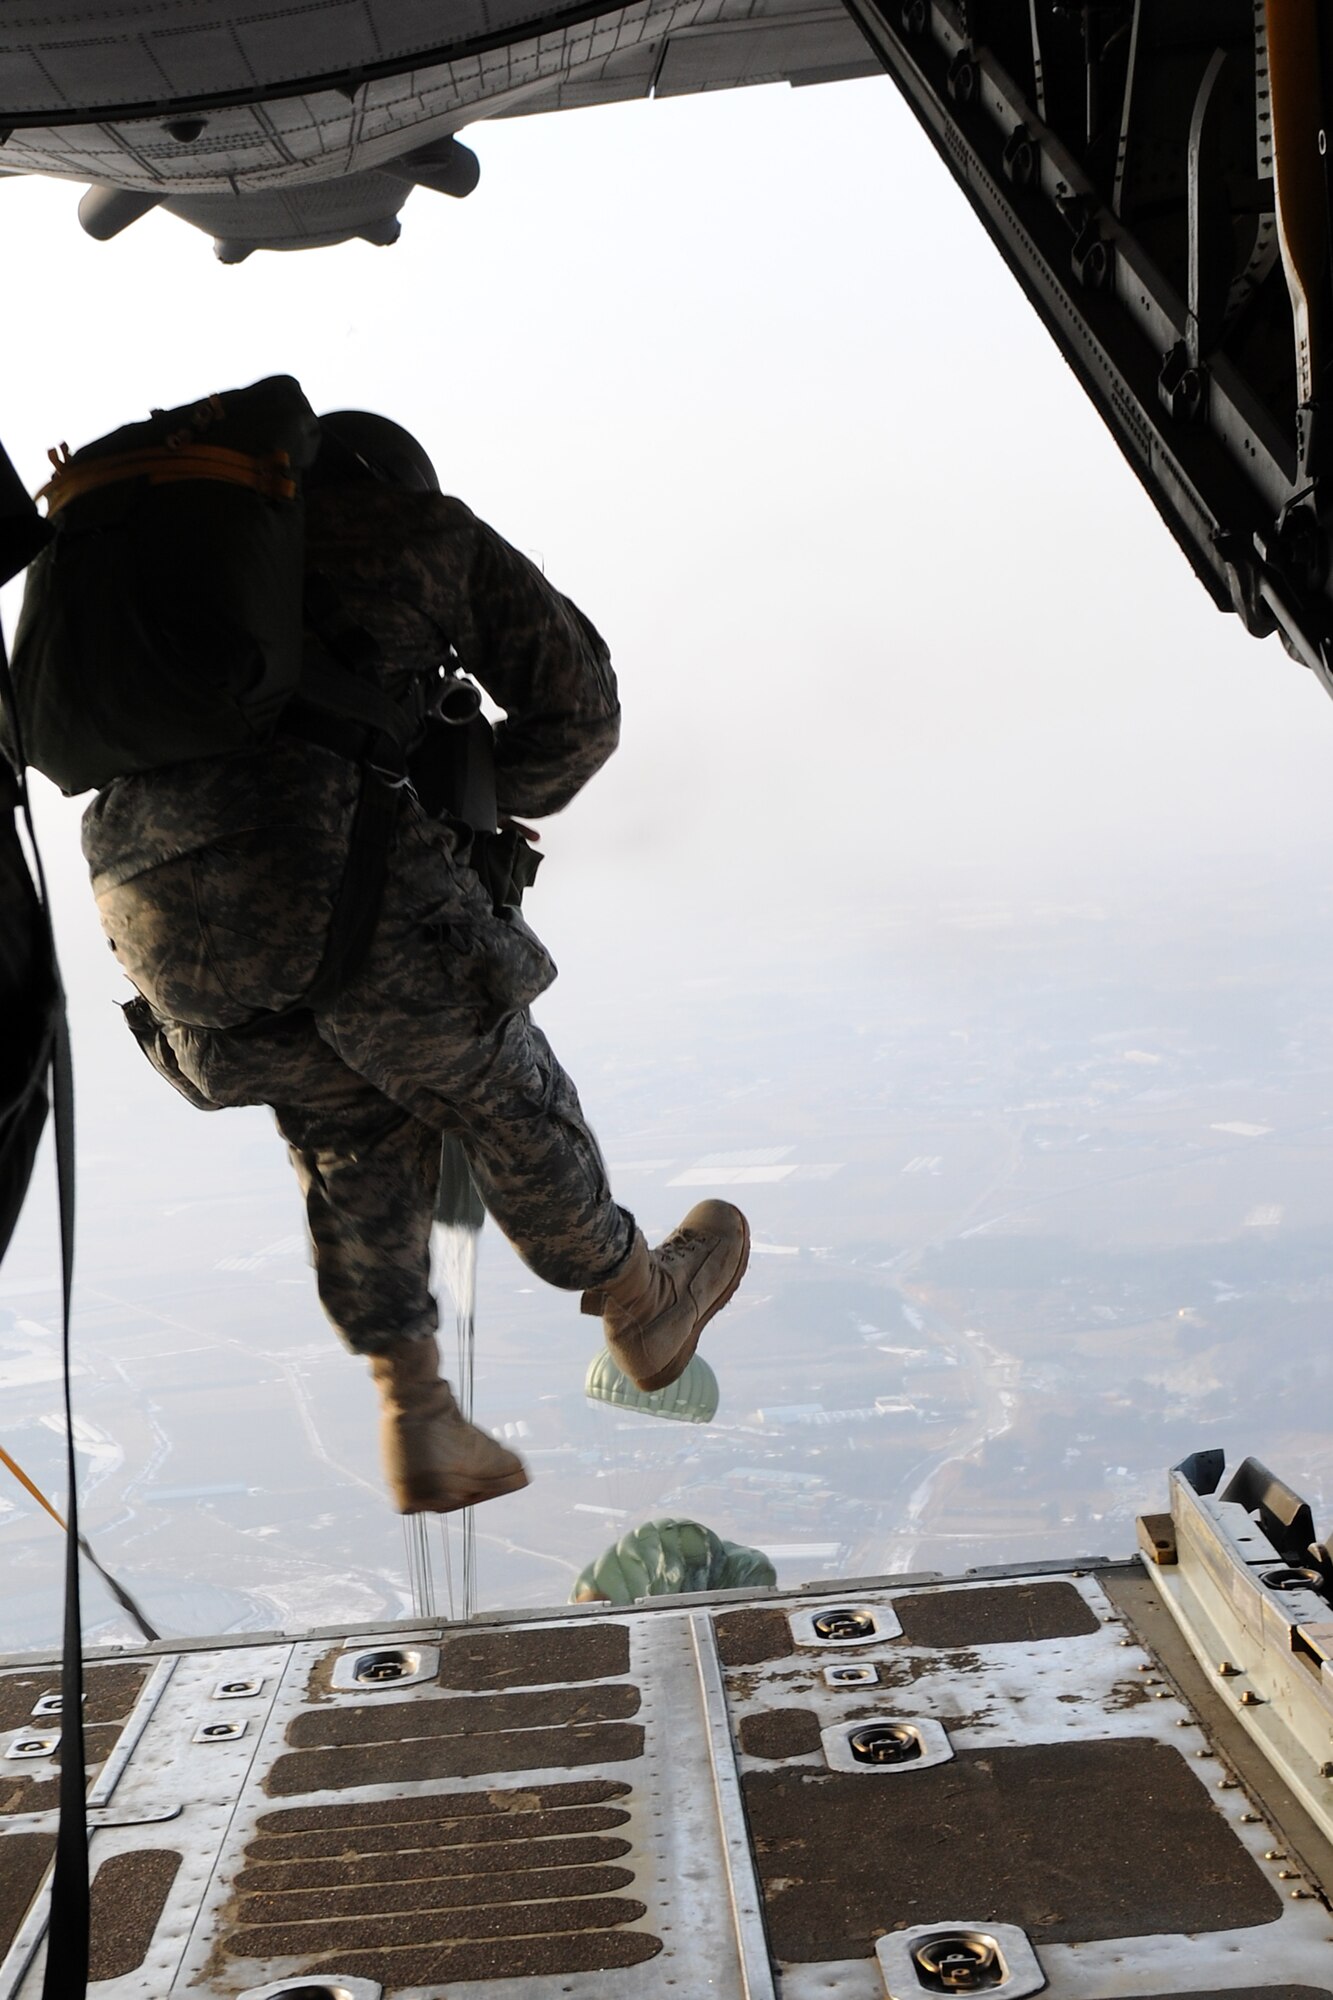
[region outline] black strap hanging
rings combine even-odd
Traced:
[[[48,1952],[42,2000],[73,2000],[86,1992],[89,1958],[89,1876],[87,1834],[77,1478],[72,1407],[70,1339],[75,1208],[73,1079],[65,1001],[56,962],[48,893],[33,827],[26,785],[20,777],[20,807],[32,849],[54,988],[49,1049],[60,1224],[62,1295],[62,1356],[67,1488],[61,1706],[60,1811],[48,1933]],[[16,729],[17,715],[3,644],[0,640],[0,694]]]
[[[67,1022],[62,997],[53,1060],[53,1106],[60,1219],[62,1286],[62,1350],[67,1481],[63,1649],[62,1655],[60,1808],[42,2000],[72,2000],[86,1993],[89,1966],[90,1904],[86,1796],[77,1479],[72,1408],[70,1334],[75,1212],[73,1083]]]
[[[70,1336],[75,1211],[73,1082],[64,994],[57,966],[48,892],[33,828],[21,745],[17,740],[17,706],[0,633],[0,700],[16,733],[18,804],[30,842],[37,883],[41,938],[47,955],[49,1029],[38,1056],[42,1067],[49,1061],[56,1152],[61,1244],[63,1389],[66,1436],[67,1512],[61,1700],[60,1811],[42,2000],[77,2000],[86,1993],[89,1962],[89,1892],[77,1484],[72,1410]],[[21,485],[6,454],[0,448],[0,583],[19,573],[50,534]]]

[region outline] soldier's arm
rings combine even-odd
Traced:
[[[466,583],[454,616],[454,643],[461,662],[506,714],[496,731],[497,794],[500,814],[540,817],[563,808],[608,758],[618,743],[620,713],[615,680],[605,642],[575,605],[550,584],[535,565],[456,501],[447,501],[455,528],[467,545]]]

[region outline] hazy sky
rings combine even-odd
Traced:
[[[396,249],[355,245],[219,267],[204,236],[159,213],[107,246],[78,230],[75,186],[0,179],[6,290],[4,442],[34,488],[54,442],[81,443],[148,410],[281,370],[299,375],[316,407],[378,407],[420,432],[450,488],[540,561],[606,632],[620,676],[626,718],[620,755],[545,836],[551,859],[530,908],[562,971],[541,1012],[602,1128],[617,1124],[617,1073],[680,1080],[679,1147],[687,1147],[691,1066],[724,1095],[706,981],[753,999],[758,1019],[799,1014],[791,1065],[734,1110],[734,1144],[768,1143],[775,1116],[809,1089],[801,1038],[848,1036],[842,1071],[857,1090],[856,1009],[883,1014],[885,949],[857,943],[885,905],[912,906],[896,976],[908,1013],[932,1007],[961,930],[926,975],[933,898],[1180,907],[1173,956],[1216,978],[1217,938],[1234,928],[1237,970],[1259,960],[1266,899],[1290,908],[1332,844],[1333,711],[1311,676],[1216,612],[889,82],[772,88],[473,127],[482,183],[465,203],[414,193]],[[110,1004],[126,992],[98,929],[77,844],[78,809],[45,790],[41,808],[73,1011],[82,1143],[82,1283],[145,1285],[164,1249],[210,1284],[213,1202],[271,1189],[265,1231],[300,1230],[298,1201],[262,1112],[200,1118],[151,1076]],[[43,1171],[0,1287],[0,1300],[52,1273],[50,1177]],[[508,1298],[518,1277],[490,1233],[483,1280]],[[150,1186],[146,1160],[196,1205],[180,1221]],[[291,1291],[293,1328],[320,1333],[313,1293]],[[803,979],[772,998],[763,969],[788,956]],[[482,1382],[485,1409],[507,1409],[506,1390]]]
[[[8,297],[5,444],[34,487],[56,439],[74,445],[160,405],[283,369],[299,375],[316,406],[378,406],[420,431],[450,487],[544,565],[609,637],[627,717],[620,756],[549,833],[537,921],[565,970],[556,1009],[568,1011],[618,957],[632,1042],[635,994],[720,949],[739,966],[756,929],[838,922],[835,907],[919,893],[1124,895],[1198,883],[1224,899],[1238,857],[1252,879],[1291,882],[1329,847],[1333,713],[1310,675],[1215,611],[887,80],[795,91],[771,88],[473,127],[483,180],[466,203],[415,193],[396,249],[355,245],[218,267],[205,237],[161,214],[105,246],[79,232],[74,185],[0,182]],[[107,1004],[121,988],[92,913],[76,847],[76,808],[43,801],[88,1113],[113,1089],[147,1105],[155,1089]],[[190,1161],[206,1161],[210,1125],[196,1120]]]

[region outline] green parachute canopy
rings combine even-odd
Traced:
[[[619,1369],[608,1350],[603,1347],[590,1363],[585,1380],[585,1396],[615,1407],[682,1422],[701,1424],[711,1422],[719,1407],[719,1388],[713,1369],[698,1353],[693,1357],[678,1380],[661,1391],[640,1391]]]
[[[619,1604],[630,1604],[638,1598],[709,1590],[773,1586],[776,1581],[774,1566],[760,1550],[724,1540],[700,1522],[665,1517],[642,1523],[605,1551],[581,1572],[570,1595],[570,1603],[597,1597]]]

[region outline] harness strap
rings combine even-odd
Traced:
[[[328,1006],[353,979],[365,963],[377,923],[402,788],[386,782],[364,763],[361,772],[361,789],[349,833],[348,852],[319,965],[303,996],[285,1007],[266,1011],[223,1031],[229,1036],[262,1035],[278,1022]]]
[[[351,762],[361,763],[367,750],[367,729],[363,724],[321,709],[297,695],[290,700],[274,725],[278,734],[331,750]]]
[[[334,579],[320,571],[309,571],[305,578],[303,605],[307,634],[319,648],[313,659],[308,650],[295,697],[289,704],[281,727],[332,746],[327,718],[356,723],[377,734],[379,743],[363,743],[350,754],[376,768],[391,769],[397,782],[406,776],[408,753],[415,747],[440,686],[423,675],[404,695],[390,696],[373,676],[381,661],[380,649],[369,633],[346,617]]]
[[[356,722],[386,738],[403,756],[412,747],[419,733],[426,704],[424,691],[415,690],[401,701],[390,696],[374,683],[337,664],[326,652],[316,668],[304,669],[296,701]],[[294,733],[300,733],[300,712],[298,708]]]
[[[387,784],[368,767],[363,767],[361,789],[350,832],[348,854],[321,961],[311,984],[298,1004],[300,1010],[316,1011],[327,1005],[359,972],[367,957],[377,922],[401,791]]]
[[[35,497],[46,500],[48,519],[71,502],[109,485],[142,479],[152,484],[192,480],[210,480],[247,487],[270,499],[293,500],[298,492],[288,452],[281,450],[257,457],[225,447],[193,443],[179,448],[150,447],[88,460],[62,459],[52,450],[53,476]]]

